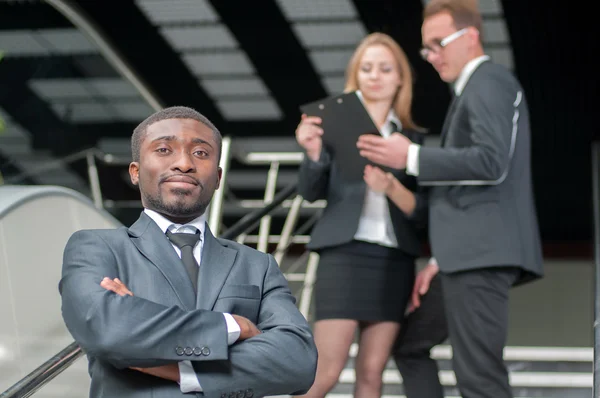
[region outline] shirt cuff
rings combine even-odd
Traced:
[[[235,343],[238,339],[240,335],[241,331],[241,330],[238,324],[232,316],[232,315],[228,313],[224,313],[224,315],[227,327],[228,337],[228,345],[231,345]]]
[[[406,172],[408,175],[417,176],[419,175],[419,157],[420,145],[416,144],[410,144],[408,148],[407,159],[407,165]]]
[[[432,264],[439,267],[439,266],[435,257],[431,257],[428,262],[428,264]]]
[[[197,377],[192,364],[191,361],[183,361],[178,363],[180,378],[179,385],[180,383],[180,389],[182,393],[199,392],[204,392]]]

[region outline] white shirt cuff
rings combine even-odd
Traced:
[[[418,176],[419,174],[419,155],[420,145],[414,144],[410,144],[408,148],[406,173],[409,175]]]
[[[231,345],[235,343],[238,339],[240,335],[241,331],[241,330],[238,324],[232,316],[232,315],[228,313],[224,313],[224,315],[227,327],[228,337],[228,345]]]
[[[180,383],[180,389],[182,393],[199,392],[204,392],[197,377],[193,367],[191,361],[183,361],[178,363],[180,378],[179,385]]]
[[[431,257],[429,260],[428,264],[433,264],[437,266],[439,266],[435,257]]]

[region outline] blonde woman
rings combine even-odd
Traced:
[[[323,133],[318,116],[303,115],[296,131],[297,141],[306,153],[299,172],[299,192],[308,202],[326,198],[327,205],[322,216],[313,229],[308,248],[321,254],[315,289],[316,320],[314,330],[319,357],[315,383],[305,397],[322,398],[334,387],[347,360],[350,347],[358,330],[359,349],[355,364],[356,373],[355,398],[374,398],[381,395],[382,374],[401,326],[401,321],[409,300],[415,277],[415,259],[419,254],[420,242],[417,235],[417,225],[424,215],[426,206],[413,192],[417,189],[416,179],[399,170],[394,176],[406,189],[405,202],[400,208],[392,204],[383,193],[374,191],[364,182],[348,183],[341,180],[328,150],[323,146],[321,137]],[[403,134],[414,142],[423,142],[422,134],[411,118],[412,92],[412,77],[410,65],[404,52],[392,38],[382,33],[374,33],[361,40],[347,66],[345,92],[357,91],[370,115],[382,134],[387,137],[393,133]],[[368,167],[364,172],[367,181],[375,169]]]

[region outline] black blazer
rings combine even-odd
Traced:
[[[324,146],[318,162],[314,162],[306,157],[300,165],[298,186],[299,193],[305,200],[312,202],[321,199],[327,199],[327,205],[322,215],[313,228],[310,241],[306,248],[314,250],[340,245],[352,241],[357,230],[360,217],[364,203],[367,185],[364,181],[349,183],[341,181],[336,165],[332,161],[332,157]],[[419,256],[421,244],[418,234],[418,228],[425,227],[427,223],[427,198],[425,192],[419,188],[415,177],[407,175],[404,170],[399,170],[393,173],[405,187],[416,193],[417,203],[415,211],[409,216],[405,215],[395,204],[388,199],[390,215],[399,249],[415,257]],[[400,133],[406,136],[414,143],[423,144],[424,134],[413,130],[405,130]]]

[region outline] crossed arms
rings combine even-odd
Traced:
[[[307,390],[312,384],[316,367],[316,350],[309,327],[297,308],[285,280],[273,258],[265,255],[267,266],[263,281],[263,291],[257,325],[262,333],[228,347],[226,323],[222,313],[204,310],[186,311],[177,306],[167,306],[136,296],[116,294],[99,285],[105,277],[113,278],[119,275],[119,264],[115,252],[104,236],[97,231],[79,231],[72,236],[65,249],[62,279],[59,286],[62,297],[63,319],[75,339],[89,355],[100,358],[118,368],[149,368],[175,364],[184,359],[191,359],[205,393],[252,387],[258,396],[282,394]],[[177,346],[190,347],[210,347],[210,356],[182,357],[175,352]]]

